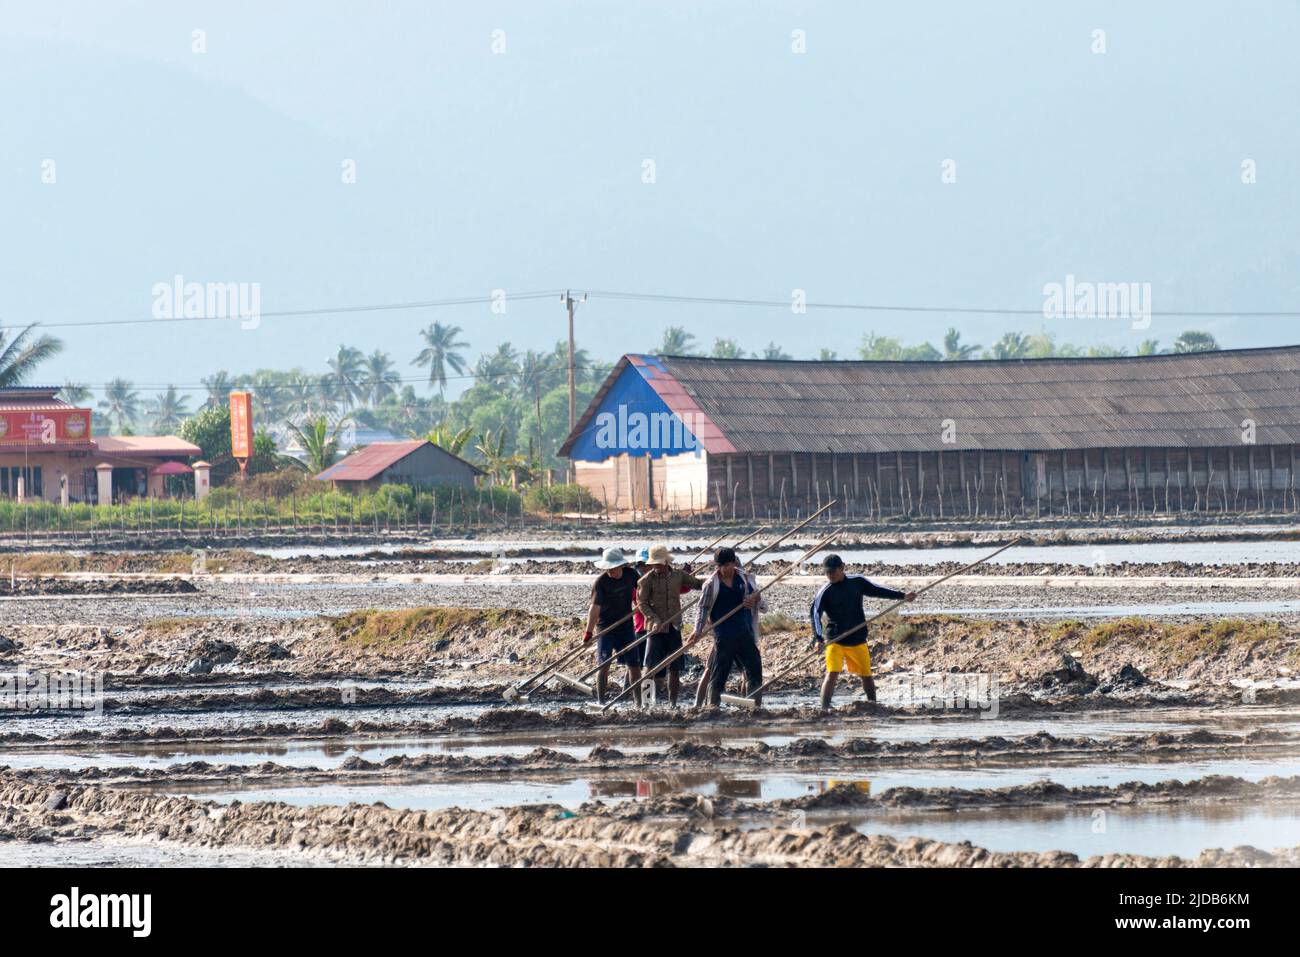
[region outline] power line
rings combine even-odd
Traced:
[[[500,297],[489,295],[427,300],[317,307],[292,310],[260,311],[257,319],[294,319],[347,314],[374,313],[488,304],[500,301]],[[808,309],[865,312],[1045,317],[1042,308],[1018,308],[905,304],[808,301],[802,305]],[[587,297],[615,301],[632,301],[755,308],[791,308],[791,300],[700,296],[608,290],[586,290]],[[36,323],[43,329],[104,327],[228,321],[241,318],[237,315],[191,317],[87,320],[64,322]],[[1270,310],[1151,310],[1152,318],[1275,318],[1300,319],[1300,311]],[[537,300],[566,295],[564,288],[504,295],[505,302]]]
[[[259,311],[255,318],[259,320],[267,318],[292,319],[331,315],[450,307],[463,305],[495,303],[501,299],[490,295],[447,299],[308,308],[293,310]],[[37,323],[42,329],[55,328],[76,328],[219,321],[228,321],[253,318],[253,316],[221,315],[190,317],[90,320],[66,322]],[[563,290],[546,290],[506,295],[504,301],[533,300],[557,296]]]
[[[846,310],[878,312],[929,313],[945,313],[979,315],[1033,315],[1045,318],[1042,306],[1034,309],[957,306],[942,306],[808,301],[802,305],[809,309]],[[588,297],[616,300],[755,307],[790,309],[792,300],[776,300],[691,296],[599,290],[588,290]],[[1228,318],[1232,317],[1277,318],[1300,318],[1300,311],[1206,311],[1184,310],[1151,310],[1151,317],[1186,318]]]

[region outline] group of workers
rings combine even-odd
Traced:
[[[746,692],[761,707],[762,664],[759,640],[759,614],[767,608],[755,577],[744,569],[734,549],[723,546],[713,555],[713,569],[706,579],[695,575],[689,565],[677,567],[666,545],[654,545],[630,560],[620,548],[606,548],[596,566],[602,570],[593,586],[583,642],[595,641],[598,670],[595,691],[597,703],[605,703],[610,669],[615,661],[625,667],[636,705],[641,706],[643,677],[682,648],[682,595],[690,591],[702,592],[695,609],[695,634],[711,633],[711,651],[695,695],[695,707],[718,707],[733,669],[743,671]],[[859,677],[868,700],[877,700],[865,627],[854,629],[866,621],[862,600],[869,597],[913,602],[916,593],[896,591],[873,584],[864,575],[847,573],[842,558],[831,553],[821,562],[826,579],[810,603],[813,640],[824,653],[826,672],[821,691],[821,708],[829,710],[839,674],[846,670]],[[684,658],[681,654],[654,678],[656,701],[666,697],[671,707],[678,704]]]

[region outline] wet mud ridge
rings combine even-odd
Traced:
[[[296,807],[277,802],[219,803],[106,788],[37,784],[0,771],[0,838],[42,842],[148,838],[162,842],[218,848],[257,846],[354,862],[519,866],[763,866],[1076,867],[1297,866],[1300,847],[1267,851],[1248,847],[1208,850],[1191,859],[1110,854],[1083,859],[1066,852],[994,852],[970,845],[862,834],[844,823],[820,828],[768,821],[745,827],[739,823],[737,803],[728,798],[674,797],[616,806],[593,802],[572,813],[554,805],[536,805],[483,812],[454,809],[439,812],[396,810],[380,805]],[[1210,778],[1199,787],[1216,795],[1243,788],[1291,793],[1296,783],[1268,781],[1255,785]],[[778,805],[757,808],[757,815],[775,817],[798,810]]]
[[[447,689],[504,687],[524,679],[573,645],[580,622],[521,608],[427,605],[278,620],[190,617],[143,618],[126,625],[41,623],[5,625],[0,631],[0,664],[105,672],[109,688],[149,684],[162,690],[169,678],[180,687],[207,673],[250,686],[269,678],[350,681],[393,678],[425,681]],[[1220,690],[1236,679],[1271,683],[1300,673],[1300,622],[1212,616],[1182,623],[1132,616],[1101,621],[971,618],[957,615],[916,613],[884,623],[867,633],[879,680],[888,684],[912,673],[977,673],[998,677],[1002,694],[1062,695],[1078,692],[1113,696],[1140,695],[1153,700]],[[805,607],[798,618],[776,614],[763,619],[761,644],[765,669],[773,673],[806,654],[811,636]],[[811,665],[780,680],[775,690],[809,688],[815,669]],[[700,656],[691,652],[685,660],[689,681],[704,667]],[[574,663],[575,674],[587,669],[591,658],[586,656]],[[539,698],[564,701],[564,696],[548,688]],[[477,692],[467,692],[467,700],[482,700]]]
[[[1199,730],[1177,734],[1120,735],[1111,738],[1057,737],[1045,732],[1016,737],[960,738],[926,741],[889,741],[855,738],[834,745],[821,738],[800,738],[786,745],[733,747],[677,742],[662,750],[628,753],[597,743],[585,758],[541,746],[524,755],[496,754],[481,757],[455,753],[401,754],[377,762],[351,755],[335,768],[281,765],[269,760],[258,764],[214,764],[200,760],[171,764],[164,767],[96,766],[73,769],[28,768],[11,772],[23,780],[122,786],[141,785],[173,789],[193,787],[288,787],[372,783],[394,785],[448,778],[516,781],[523,777],[728,770],[749,772],[805,769],[843,774],[893,767],[1021,767],[1027,764],[1077,763],[1104,760],[1151,761],[1300,756],[1300,734],[1261,729],[1238,735]],[[976,792],[944,790],[942,800],[961,807],[961,794],[977,804]],[[1243,786],[1233,793],[1256,793]]]
[[[821,662],[790,672],[755,711],[617,707],[601,714],[556,682],[514,705],[503,694],[575,645],[589,597],[595,538],[635,539],[626,529],[586,531],[514,541],[412,540],[408,551],[277,557],[235,549],[14,554],[12,586],[0,578],[0,672],[77,669],[105,677],[97,715],[28,707],[0,712],[0,840],[86,847],[104,842],[200,855],[257,852],[291,863],[583,866],[1300,866],[1300,831],[1300,569],[1294,548],[1263,550],[1288,561],[1253,563],[1256,551],[1236,549],[1225,566],[1166,561],[1200,554],[1160,549],[1120,553],[1153,561],[1095,567],[1063,562],[1003,564],[868,632],[881,704],[866,702],[856,681],[843,682],[832,714],[816,708]],[[1014,530],[863,533],[843,540],[842,547],[915,547],[868,573],[889,585],[951,572],[963,551],[926,555],[922,549],[1006,539]],[[812,570],[778,589],[760,622],[764,672],[771,675],[808,656]],[[1038,543],[1131,541],[1123,530],[1031,530]],[[1076,839],[1073,829],[1101,809],[1123,822],[1105,838]],[[705,644],[686,657],[687,703],[704,668]],[[698,529],[645,530],[680,545]],[[1148,530],[1150,541],[1182,541],[1187,529]],[[577,676],[595,664],[584,654],[567,673]],[[1080,550],[1045,557],[1087,561]]]
[[[191,579],[178,577],[158,578],[74,578],[42,577],[16,579],[0,578],[0,598],[29,597],[111,596],[120,595],[182,595],[198,593],[199,588]]]

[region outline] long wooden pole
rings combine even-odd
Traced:
[[[588,647],[586,643],[580,643],[578,646],[558,659],[531,676],[506,689],[503,695],[506,701],[513,701],[519,698],[524,689],[534,682],[550,674],[567,663]],[[593,640],[616,628],[629,618],[631,614],[593,636]]]
[[[522,696],[525,697],[537,691],[553,677],[565,680],[566,676],[551,673],[575,657],[584,649],[590,647],[590,643],[584,641],[581,645],[534,675],[509,688],[505,693],[506,700],[512,701]],[[615,630],[632,618],[632,613],[630,612],[615,623],[601,630],[591,638],[593,642],[603,635]],[[686,564],[692,564],[707,552],[725,536],[725,531],[722,536],[707,545]],[[748,541],[767,527],[762,526],[740,541]],[[540,679],[544,680],[525,691],[528,686]],[[583,676],[583,680],[596,672],[592,671]],[[574,679],[567,679],[568,683],[573,683]]]
[[[685,564],[692,565],[706,554],[712,549],[719,544],[726,535],[726,531],[723,534],[705,546],[692,557]]]
[[[1019,543],[1021,539],[1017,538],[988,555],[917,590],[914,594],[919,595],[988,561]],[[785,675],[802,667],[815,658],[823,654],[823,649],[817,649],[804,656],[766,681],[756,689],[746,695],[744,700],[752,701],[765,690]],[[879,613],[845,632],[826,644],[839,644],[846,638],[864,629],[870,624],[891,614],[904,604],[906,600],[898,600]]]
[[[831,502],[783,535],[769,543],[762,549],[749,559],[751,563],[805,527],[830,508],[837,503]],[[615,654],[615,656],[633,651],[646,643],[651,636],[647,633]],[[608,661],[600,663],[576,679],[569,679],[569,683],[579,683],[584,682],[598,672]],[[762,526],[750,535],[737,542],[733,548],[738,547],[751,539],[768,526]],[[696,598],[688,602],[678,614],[683,614],[695,605],[700,599]],[[619,621],[613,628],[626,622],[631,616],[630,614]],[[529,693],[539,690],[533,687]],[[716,545],[720,538],[711,544]],[[696,558],[700,557],[702,552],[697,554]],[[710,544],[705,550],[712,547]]]
[[[549,675],[572,659],[590,645],[586,641],[577,647],[540,671],[507,689],[504,696],[507,701],[513,701],[525,694],[524,689],[533,683]],[[633,617],[630,612],[621,619],[597,633],[592,639],[594,641],[603,635],[618,628]],[[725,537],[725,533],[706,546],[691,559],[691,564]],[[540,684],[528,690],[527,694],[531,694],[543,685]]]
[[[743,609],[743,604],[738,606],[716,621],[707,622],[700,632],[696,633],[678,649],[643,676],[641,682],[649,681],[681,657],[693,646],[712,628],[726,620]],[[823,549],[844,531],[841,527],[816,544],[793,562],[771,581],[757,590],[756,594],[761,595],[768,589],[776,585],[798,567],[805,560]],[[640,682],[630,682],[628,687],[624,689],[608,703],[602,707],[602,711],[607,710],[633,690]],[[680,617],[686,609],[682,608],[670,621]]]
[[[644,635],[618,651],[611,657],[600,662],[594,667],[580,676],[576,680],[563,675],[554,675],[558,680],[572,685],[583,683],[620,655],[626,654],[641,646],[647,640],[648,636]],[[768,526],[761,526],[749,535],[739,540],[731,547],[735,549],[764,531]],[[699,553],[687,564],[691,565],[721,540],[719,538]],[[632,617],[631,612],[617,623],[614,627],[622,624]],[[539,686],[530,690],[530,694],[534,691],[538,690]]]

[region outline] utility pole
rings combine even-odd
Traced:
[[[567,289],[561,298],[566,307],[568,320],[568,361],[567,365],[569,408],[569,430],[571,435],[576,425],[576,380],[575,357],[575,329],[574,324],[575,306],[578,301],[586,302],[587,297],[584,292],[580,300],[576,300]],[[567,469],[569,482],[573,482],[575,478],[574,468],[571,463]]]

